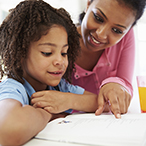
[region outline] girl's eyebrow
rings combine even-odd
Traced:
[[[54,46],[55,48],[56,45],[52,43],[42,43],[38,45],[40,46],[45,45],[50,46]]]
[[[43,45],[46,46],[44,45],[50,46],[57,47],[57,45],[52,43],[43,43],[39,44],[39,46]],[[70,45],[66,44],[62,46],[64,47],[62,48],[67,47]]]
[[[108,20],[108,19],[104,13],[101,11],[103,10],[101,10],[98,8],[97,8],[106,20]],[[119,24],[114,24],[116,25],[123,28],[128,29],[124,26]]]
[[[62,47],[70,47],[68,46],[70,45],[66,44]]]

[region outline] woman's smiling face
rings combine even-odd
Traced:
[[[95,0],[89,5],[87,5],[86,15],[85,15],[81,25],[81,31],[82,37],[84,44],[88,50],[93,51],[97,51],[102,50],[114,45],[120,41],[123,37],[129,30],[132,26],[132,25],[135,20],[135,16],[134,11],[130,8],[126,7],[123,3],[123,5],[121,5],[116,1],[118,0]]]

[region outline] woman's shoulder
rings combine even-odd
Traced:
[[[132,27],[122,39],[121,42],[125,42],[126,44],[126,42],[130,43],[134,43],[135,39],[134,38],[134,31]]]
[[[112,45],[109,49],[113,48],[111,49],[114,50],[114,48],[116,52],[117,49],[117,47],[119,51],[121,48],[121,50],[129,48],[133,49],[134,47],[135,49],[135,44],[134,31],[132,27],[127,33],[118,43],[113,46]]]
[[[131,28],[124,37],[124,38],[131,37],[129,38],[134,37],[134,30],[135,29]]]

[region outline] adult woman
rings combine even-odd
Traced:
[[[86,9],[85,14],[81,14],[81,25],[78,26],[78,31],[82,36],[80,40],[81,48],[81,54],[78,58],[76,62],[76,70],[73,75],[73,84],[79,85],[91,92],[98,94],[98,108],[95,115],[101,114],[103,110],[107,111],[108,106],[117,118],[119,118],[121,113],[126,113],[128,109],[133,92],[132,85],[132,79],[134,67],[134,55],[135,51],[133,30],[132,28],[136,23],[138,19],[142,16],[146,2],[143,0],[138,1],[136,0],[88,0]]]

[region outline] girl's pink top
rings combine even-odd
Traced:
[[[107,83],[112,82],[118,83],[122,85],[128,90],[131,95],[132,96],[133,96],[133,92],[132,83],[134,69],[135,53],[135,45],[134,32],[132,28],[121,40],[119,43],[109,48],[105,49],[105,50],[94,68],[92,71],[89,71],[85,70],[76,64],[76,72],[74,72],[72,77],[74,86],[75,85],[78,85],[84,88],[85,88],[85,90],[98,94],[101,86]]]

